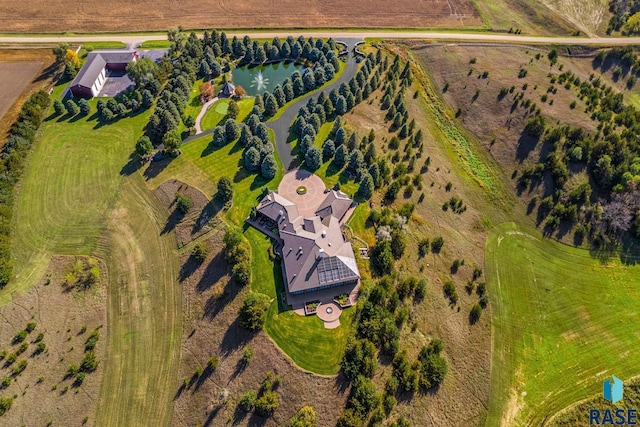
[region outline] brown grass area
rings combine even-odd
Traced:
[[[80,365],[84,351],[85,342],[92,330],[100,326],[100,336],[96,348],[99,361],[104,358],[106,335],[106,288],[98,284],[87,290],[70,289],[63,285],[65,276],[71,269],[76,257],[54,256],[45,276],[28,292],[15,298],[12,302],[0,308],[0,351],[15,352],[20,344],[12,344],[13,335],[26,327],[27,322],[36,322],[36,328],[27,337],[28,348],[11,366],[7,366],[6,359],[0,362],[0,379],[11,375],[12,369],[22,360],[28,361],[28,367],[5,389],[0,391],[2,397],[15,397],[12,408],[3,416],[0,424],[9,426],[30,425],[47,425],[48,421],[55,425],[81,425],[85,416],[93,424],[102,373],[101,363],[95,372],[87,375],[81,386],[75,388],[73,378],[64,378],[70,364]],[[44,352],[36,354],[36,338],[42,332],[43,340],[47,348]],[[81,331],[86,325],[86,332]]]
[[[204,240],[211,250],[206,260],[200,265],[195,265],[186,252],[182,256],[183,272],[190,272],[182,281],[184,292],[184,330],[180,371],[180,377],[185,379],[187,386],[181,385],[176,391],[173,426],[190,426],[199,424],[207,426],[229,425],[233,419],[236,425],[282,426],[304,405],[313,405],[318,415],[318,425],[327,426],[334,424],[345,402],[347,394],[340,379],[320,377],[302,372],[280,351],[264,332],[254,334],[241,327],[237,319],[238,312],[247,289],[240,288],[227,274],[227,264],[222,254],[224,230],[218,230]],[[283,384],[276,390],[281,403],[272,418],[264,419],[252,413],[247,414],[236,407],[242,395],[247,390],[258,390],[268,371],[283,377]],[[213,372],[206,369],[207,359],[212,356],[219,357],[219,367]],[[240,361],[247,346],[254,350],[253,360],[246,365]],[[199,377],[192,375],[199,366],[203,372]],[[226,400],[221,397],[224,392],[228,393]]]
[[[27,2],[19,3],[14,0],[0,0],[0,26],[5,32],[102,31],[162,30],[175,25],[181,25],[187,28],[257,28],[374,27],[448,27],[479,26],[483,23],[471,0],[412,0],[400,2],[365,0],[346,2],[335,0],[326,0],[301,4],[294,0],[281,0],[264,2],[222,0],[205,4],[191,0],[178,2],[166,0],[157,1],[145,0],[133,2],[122,0],[110,2],[77,2],[70,0],[55,0],[45,4],[38,2]]]
[[[214,201],[210,201],[201,191],[178,180],[172,179],[166,181],[157,188],[154,193],[171,214],[163,231],[163,233],[169,232],[175,230],[178,241],[178,247],[182,248],[191,241],[200,237],[210,232],[222,222],[216,215],[220,208],[219,204]],[[193,206],[185,216],[175,208],[177,193],[180,193],[192,200]]]
[[[416,52],[430,74],[436,88],[453,111],[461,108],[460,120],[469,131],[474,134],[502,168],[507,176],[522,166],[541,161],[550,147],[536,142],[521,132],[530,116],[524,107],[512,108],[514,96],[524,91],[524,98],[536,103],[550,126],[561,123],[595,132],[596,124],[585,111],[585,103],[579,100],[575,89],[568,90],[558,83],[554,85],[557,89],[556,94],[546,92],[551,85],[549,73],[560,74],[558,66],[562,65],[564,71],[570,70],[583,81],[588,80],[591,73],[599,77],[608,85],[619,91],[624,91],[626,78],[614,83],[612,79],[612,66],[605,71],[593,69],[592,58],[560,58],[558,65],[551,67],[544,48],[542,52],[526,47],[493,47],[448,45],[419,48]],[[515,86],[514,92],[508,94],[501,100],[498,96],[501,88]],[[526,78],[518,78],[520,68],[527,70]],[[548,95],[546,103],[542,102],[542,95]],[[489,74],[487,78],[480,77],[486,70]],[[569,107],[574,100],[576,104],[575,110]],[[513,179],[511,185],[515,189],[517,179]],[[472,58],[476,58],[476,64],[471,63]],[[477,89],[481,93],[475,98]],[[637,88],[630,93],[638,93]],[[443,91],[448,82],[449,88]]]
[[[471,306],[479,300],[475,293],[468,296],[463,287],[471,277],[474,267],[484,268],[484,243],[486,236],[483,220],[500,218],[504,214],[489,202],[486,193],[461,173],[455,155],[435,127],[422,96],[412,98],[418,86],[414,85],[406,93],[407,109],[424,133],[425,150],[413,174],[418,173],[427,156],[431,157],[431,166],[421,176],[423,189],[414,191],[412,197],[404,198],[401,191],[395,206],[410,202],[416,204],[416,210],[409,224],[408,244],[404,256],[396,266],[401,276],[411,274],[427,278],[429,284],[427,297],[422,303],[412,305],[409,324],[418,324],[414,333],[408,325],[402,330],[401,347],[408,349],[410,359],[416,357],[419,349],[433,338],[441,338],[444,344],[444,354],[449,364],[449,372],[444,382],[436,392],[417,394],[411,399],[402,400],[391,416],[404,415],[415,425],[449,426],[454,425],[483,425],[489,398],[490,345],[490,309],[486,309],[478,323],[470,326],[468,317]],[[394,152],[387,147],[388,140],[395,134],[384,121],[385,111],[381,111],[379,105],[382,94],[377,90],[371,97],[373,102],[363,102],[344,118],[348,128],[358,129],[360,137],[373,127],[376,134],[375,143],[379,155],[391,158]],[[424,258],[418,257],[418,242],[420,238],[442,236],[446,242],[440,255],[429,254]],[[442,285],[447,279],[455,282],[460,299],[457,307],[451,308],[443,295]],[[463,199],[468,208],[462,215],[442,211],[442,204],[454,195]],[[390,365],[383,365],[376,375],[375,381],[381,386],[392,370]],[[465,263],[456,274],[451,274],[450,267],[455,258],[464,259]],[[381,205],[380,195],[376,194],[373,200],[374,207],[378,209]],[[420,192],[425,192],[424,202],[418,205]],[[448,193],[445,188],[449,181],[453,187]],[[402,154],[405,139],[399,147]]]
[[[1,142],[4,143],[4,135],[17,116],[23,103],[33,91],[50,86],[55,73],[53,65],[54,57],[50,49],[26,49],[22,50],[6,49],[0,49],[0,128]]]

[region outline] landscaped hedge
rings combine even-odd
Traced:
[[[10,226],[12,213],[14,187],[20,178],[25,165],[25,158],[29,151],[33,141],[51,102],[48,94],[42,90],[32,94],[23,106],[17,119],[12,126],[8,133],[7,139],[0,158],[0,289],[8,283],[12,275]]]

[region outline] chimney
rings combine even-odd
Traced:
[[[323,258],[324,256],[324,249],[319,249],[318,256],[318,258],[319,260]]]
[[[323,230],[321,234],[323,239],[324,238],[326,237],[326,230]]]

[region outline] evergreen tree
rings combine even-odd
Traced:
[[[334,106],[336,114],[340,115],[340,116],[344,115],[347,111],[348,109],[346,100],[344,96],[340,95],[337,99]]]
[[[254,147],[249,147],[245,152],[243,158],[245,168],[250,172],[254,172],[258,170],[260,166],[260,160],[261,160],[259,151]]]
[[[323,157],[324,161],[328,161],[330,159],[334,157],[336,151],[334,143],[334,141],[330,139],[327,139],[323,144]]]
[[[341,168],[345,166],[347,159],[348,155],[348,151],[345,145],[343,144],[338,147],[335,153],[335,162],[337,166]]]
[[[136,141],[135,151],[137,156],[141,158],[145,156],[150,154],[153,150],[153,146],[150,140],[147,136],[142,136]]]
[[[239,137],[240,133],[240,132],[236,123],[234,119],[230,118],[226,120],[225,125],[225,131],[226,139],[227,143],[233,141]]]
[[[266,179],[272,179],[277,172],[277,163],[273,155],[271,154],[266,156],[262,162],[261,167],[261,175]]]
[[[80,110],[78,106],[72,99],[68,99],[66,102],[66,106],[70,116],[74,116],[78,114]]]
[[[346,141],[347,137],[347,133],[345,129],[341,126],[342,127],[339,127],[335,134],[334,140],[335,142],[335,146],[338,147],[343,145]]]
[[[311,146],[306,152],[305,157],[305,162],[306,166],[309,170],[314,171],[319,168],[322,162],[322,154],[319,148],[315,146]]]
[[[265,98],[265,111],[264,109],[265,114],[269,117],[275,115],[279,107],[279,105],[276,99],[273,94],[269,93],[268,92]]]
[[[369,173],[365,173],[360,183],[358,191],[358,196],[365,200],[370,199],[373,194],[375,188],[373,179]]]
[[[66,114],[67,111],[63,103],[58,99],[56,99],[53,104],[54,108],[55,114],[60,116]]]
[[[213,131],[213,136],[212,141],[214,145],[220,147],[224,146],[227,142],[226,136],[225,127],[221,126],[216,126]]]
[[[239,107],[236,101],[232,100],[231,99],[228,106],[227,115],[228,117],[232,119],[236,119],[239,113]]]

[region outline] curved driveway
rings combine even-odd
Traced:
[[[340,39],[340,41],[348,44],[348,57],[345,69],[342,73],[333,83],[319,91],[304,95],[286,109],[282,115],[276,120],[267,122],[266,125],[275,131],[276,148],[281,161],[286,171],[293,169],[298,166],[296,157],[292,152],[292,146],[288,143],[289,129],[291,124],[298,112],[300,108],[306,104],[310,98],[318,96],[323,90],[327,95],[332,90],[339,87],[343,83],[348,83],[351,78],[356,74],[357,64],[353,50],[356,43],[363,40],[359,38],[351,38],[347,39]]]

